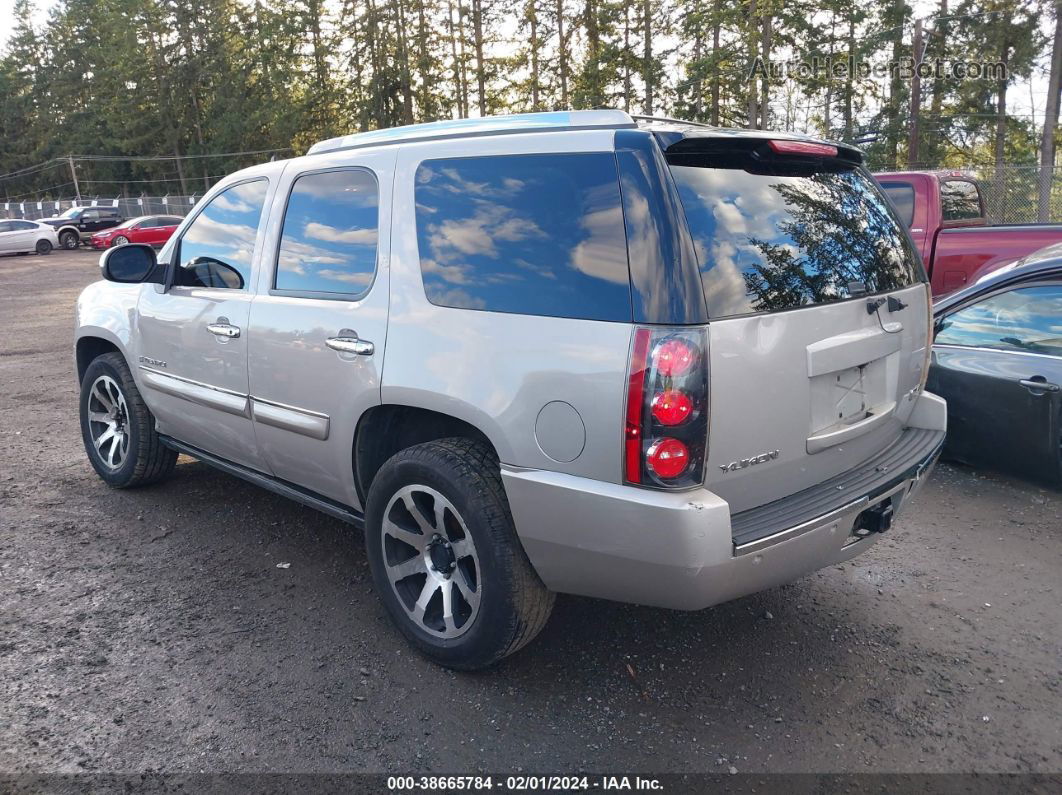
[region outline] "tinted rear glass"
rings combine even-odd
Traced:
[[[909,228],[913,225],[914,203],[914,189],[910,183],[888,182],[881,185],[885,193],[893,203],[902,222]]]
[[[425,293],[433,305],[511,313],[630,322],[632,312],[625,232],[615,156],[611,153],[575,153],[571,154],[487,156],[426,161],[417,170],[415,188],[417,236]]]
[[[672,163],[671,170],[676,180],[697,253],[709,314],[716,317],[785,310],[909,286],[921,278],[921,268],[895,213],[870,176],[858,168],[840,166],[827,170],[784,173],[759,173],[739,167],[692,166],[692,158],[683,158],[683,166]]]

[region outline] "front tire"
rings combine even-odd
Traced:
[[[390,616],[404,636],[422,653],[440,665],[464,671],[488,667],[530,642],[544,628],[555,599],[535,573],[517,537],[493,452],[484,443],[455,438],[428,442],[401,451],[386,462],[374,478],[366,505],[366,546],[375,585]]]
[[[59,237],[60,245],[67,250],[73,250],[78,248],[80,241],[78,234],[72,231],[65,231]]]
[[[50,254],[53,248],[52,243],[46,239],[36,241],[35,250],[38,255],[45,255]]]
[[[113,488],[129,488],[157,482],[172,473],[177,457],[177,452],[164,446],[155,430],[155,420],[142,398],[123,356],[114,352],[99,356],[89,364],[82,381],[80,401],[80,420],[84,445],[91,464],[101,479]]]
[[[128,238],[122,235],[119,235],[114,238],[111,245],[115,247],[128,244],[130,242]]]

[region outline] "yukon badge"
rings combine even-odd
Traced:
[[[773,450],[752,457],[730,462],[719,467],[724,472],[732,472],[754,465],[777,459],[779,455],[780,450]]]

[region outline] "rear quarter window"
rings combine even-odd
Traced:
[[[510,313],[614,321],[631,321],[630,282],[623,214],[615,158],[612,153],[574,153],[550,155],[511,155],[429,160],[419,166],[415,179],[417,238],[425,293],[430,302],[439,306]]]
[[[833,168],[816,172],[771,173],[750,168],[696,165],[689,158],[671,165],[696,249],[709,315],[719,317],[786,310],[910,286],[922,278],[921,268],[898,217],[871,177],[859,168]]]
[[[897,182],[881,183],[882,189],[892,202],[902,223],[909,228],[913,225],[915,194],[913,186],[909,183]]]

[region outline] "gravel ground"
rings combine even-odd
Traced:
[[[0,260],[0,772],[99,771],[499,772],[892,771],[1059,772],[1062,768],[1062,494],[993,475],[943,465],[895,528],[866,555],[777,589],[693,615],[562,596],[546,631],[528,648],[486,674],[460,675],[436,668],[412,653],[390,627],[372,588],[361,539],[350,527],[184,458],[169,483],[137,491],[111,492],[92,472],[81,449],[71,351],[72,307],[79,289],[97,277],[96,254],[81,251]]]

